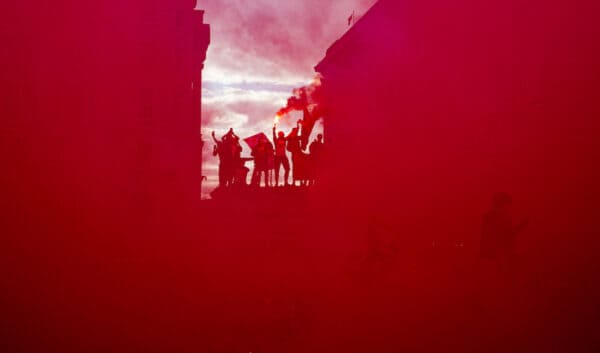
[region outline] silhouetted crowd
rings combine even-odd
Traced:
[[[308,147],[308,153],[302,143],[299,126],[294,127],[287,136],[281,131],[277,132],[275,125],[272,131],[272,142],[263,134],[258,135],[257,141],[250,142],[246,140],[251,148],[251,157],[245,158],[241,157],[242,149],[239,137],[230,129],[221,139],[217,139],[213,130],[212,136],[215,143],[213,150],[213,156],[219,156],[219,187],[240,186],[247,186],[247,176],[251,170],[244,164],[249,161],[255,161],[249,185],[256,186],[276,187],[280,185],[280,172],[283,167],[283,186],[307,186],[312,185],[316,182],[318,173],[322,162],[324,148],[323,135],[319,133],[316,138]],[[288,156],[288,152],[291,156],[291,164]],[[290,170],[292,179],[290,184]]]
[[[242,148],[239,137],[230,129],[220,140],[216,138],[214,130],[212,133],[212,137],[215,143],[213,150],[213,156],[218,156],[219,160],[219,170],[218,174],[219,180],[219,186],[229,186],[239,183],[243,178],[245,181],[245,176],[248,171],[245,167],[243,159],[241,157]],[[242,177],[241,174],[245,168],[245,171]]]

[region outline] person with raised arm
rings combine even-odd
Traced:
[[[290,166],[288,158],[286,152],[287,139],[282,131],[276,132],[276,126],[274,125],[272,130],[273,134],[273,143],[275,151],[274,161],[275,177],[275,186],[279,186],[279,173],[282,165],[284,169],[284,185],[287,186],[289,185],[289,178]]]

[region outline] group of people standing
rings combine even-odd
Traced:
[[[219,186],[225,187],[234,185],[244,183],[249,169],[244,166],[244,160],[241,156],[242,148],[239,137],[233,132],[233,128],[229,130],[220,140],[216,138],[214,130],[212,133],[212,137],[215,143],[213,150],[213,156],[218,156],[219,160],[219,169],[218,174],[219,182]]]
[[[323,134],[318,134],[316,138],[308,147],[308,153],[304,152],[307,147],[302,145],[299,126],[294,127],[290,133],[286,136],[283,131],[276,132],[276,126],[273,126],[271,142],[264,134],[259,138],[251,153],[252,158],[241,158],[242,149],[238,137],[234,134],[232,128],[220,141],[215,137],[215,133],[212,134],[215,144],[213,151],[213,156],[219,156],[219,186],[224,187],[235,185],[247,185],[247,176],[250,168],[245,167],[245,161],[254,160],[254,167],[250,182],[251,186],[260,186],[263,181],[266,187],[280,186],[280,172],[283,167],[283,186],[294,185],[306,186],[314,184],[317,177],[317,171],[321,163],[324,149]],[[290,170],[293,178],[290,184]],[[291,154],[291,164],[287,154]]]

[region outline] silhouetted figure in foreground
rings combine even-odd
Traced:
[[[511,211],[512,199],[507,193],[498,193],[494,196],[492,209],[483,216],[481,246],[481,256],[484,258],[504,260],[508,260],[515,254],[516,244],[516,237],[519,232],[527,226],[528,221],[524,221],[516,225],[513,224]]]
[[[290,166],[288,158],[286,154],[286,150],[287,140],[282,131],[279,131],[276,135],[276,125],[273,128],[273,141],[275,152],[274,160],[275,178],[275,186],[279,186],[279,172],[282,165],[284,169],[284,185],[288,187],[289,179]]]

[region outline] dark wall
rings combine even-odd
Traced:
[[[59,0],[50,2],[4,2],[0,5],[2,54],[2,123],[0,127],[0,209],[2,310],[0,348],[3,352],[107,351],[121,345],[124,351],[153,349],[176,351],[174,342],[148,342],[147,337],[167,329],[159,318],[164,313],[149,306],[151,300],[159,307],[170,300],[172,295],[161,259],[170,258],[180,232],[178,226],[193,229],[171,219],[189,214],[192,201],[200,198],[200,115],[193,116],[194,107],[200,104],[199,96],[193,97],[190,87],[193,79],[200,80],[201,61],[192,63],[205,53],[192,53],[194,30],[199,29],[193,1],[112,1],[88,2]],[[208,38],[205,32],[200,38],[207,41],[194,49],[205,50]],[[148,316],[157,321],[145,323]]]
[[[474,350],[593,350],[599,310],[593,298],[600,292],[597,284],[600,219],[598,215],[599,145],[599,48],[596,16],[598,5],[590,1],[519,2],[515,1],[381,1],[331,49],[317,70],[321,72],[329,111],[325,124],[330,161],[323,190],[350,214],[366,214],[384,230],[377,237],[386,238],[386,232],[402,244],[401,261],[423,261],[423,251],[437,243],[452,247],[452,240],[463,240],[466,258],[478,259],[482,216],[490,208],[493,194],[502,191],[512,194],[514,222],[529,217],[529,226],[517,238],[517,264],[511,276],[524,278],[523,282],[504,282],[492,272],[485,272],[486,261],[474,261],[468,267],[499,287],[489,297],[508,304],[504,313],[540,305],[545,309],[527,311],[508,317],[483,320],[476,325],[484,331],[462,328],[460,334],[474,339],[466,346],[475,347],[487,329],[500,333],[500,326],[514,329],[488,347]],[[413,275],[424,281],[430,271],[418,266]],[[504,290],[512,286],[524,296],[517,300]],[[524,284],[539,281],[537,291]],[[436,256],[429,263],[444,266]],[[486,313],[485,308],[476,306],[475,312]],[[439,284],[438,290],[448,293],[447,288]],[[415,309],[426,302],[415,300]],[[359,222],[352,215],[348,222]]]
[[[532,228],[550,242],[577,234],[585,238],[597,225],[593,211],[598,188],[596,184],[599,169],[591,162],[598,159],[597,128],[598,69],[594,62],[600,54],[593,38],[598,32],[591,13],[595,5],[581,2],[526,3],[461,1],[449,3],[443,1],[401,2],[381,1],[333,48],[320,66],[330,110],[326,125],[332,156],[331,186],[361,204],[402,214],[412,223],[418,218],[423,236],[432,237],[449,232],[461,237],[478,238],[479,215],[485,210],[495,192],[506,191],[513,195],[517,212],[529,213],[534,221]]]

